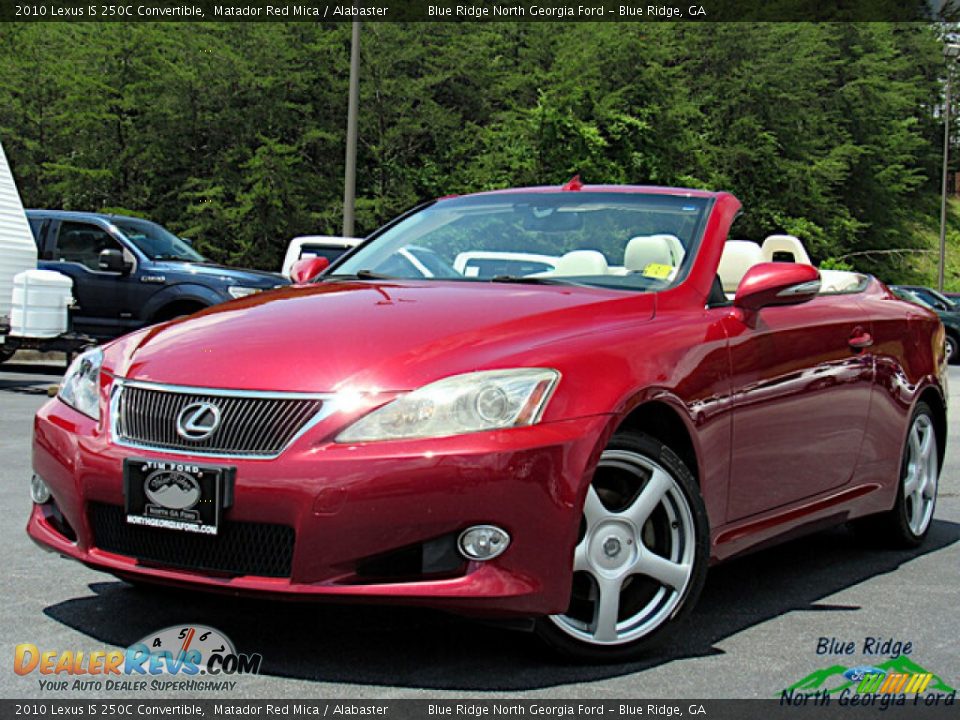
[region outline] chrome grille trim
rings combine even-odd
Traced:
[[[178,455],[256,459],[272,459],[277,457],[298,438],[335,411],[335,394],[237,390],[162,384],[115,377],[110,398],[110,431],[112,443],[121,446]],[[221,425],[208,439],[193,441],[180,437],[176,430],[176,419],[183,407],[190,403],[204,400],[216,402],[221,412]]]

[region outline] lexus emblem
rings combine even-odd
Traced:
[[[199,441],[206,439],[219,427],[221,418],[220,408],[210,402],[203,401],[189,404],[182,409],[177,418],[177,433],[186,440]]]

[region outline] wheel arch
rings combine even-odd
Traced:
[[[143,310],[143,320],[148,323],[154,323],[166,318],[166,314],[176,305],[193,308],[193,311],[223,302],[226,298],[217,294],[213,289],[197,284],[184,283],[168,286],[151,297]]]
[[[170,320],[183,315],[188,315],[211,306],[208,303],[191,298],[176,298],[156,309],[149,320],[154,323]]]
[[[945,400],[939,388],[929,384],[918,396],[917,403],[925,401],[932,411],[937,442],[939,469],[943,467],[948,434],[948,427]]]
[[[663,397],[642,402],[630,410],[622,419],[616,429],[615,433],[628,432],[641,432],[657,439],[666,445],[678,455],[693,475],[698,485],[702,486],[701,465],[694,433],[689,423],[689,419],[682,410]]]

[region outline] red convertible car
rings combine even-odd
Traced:
[[[773,235],[761,243],[727,239],[741,204],[729,193],[648,187],[587,186],[567,184],[437,199],[399,218],[338,261],[313,284],[263,293],[139,331],[80,356],[35,422],[29,534],[39,545],[130,581],[216,591],[330,600],[416,603],[477,616],[523,618],[555,649],[586,660],[616,660],[634,656],[695,604],[709,565],[788,537],[846,521],[890,544],[918,545],[930,529],[946,437],[944,332],[933,313],[899,300],[871,276],[815,269],[797,238]],[[461,275],[452,263],[463,252],[551,256],[556,266],[524,275]],[[411,247],[430,272],[408,261]]]

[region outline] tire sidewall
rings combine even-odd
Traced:
[[[898,482],[896,500],[893,510],[893,518],[895,522],[895,531],[900,535],[899,540],[911,547],[919,546],[928,534],[933,522],[932,518],[922,534],[918,535],[913,532],[909,525],[905,492],[905,485],[909,454],[908,449],[911,432],[918,417],[926,414],[934,428],[936,427],[931,407],[924,401],[920,401],[916,406],[911,414],[903,447],[900,471],[900,477]],[[935,495],[933,507],[934,515],[936,510],[936,497]]]

